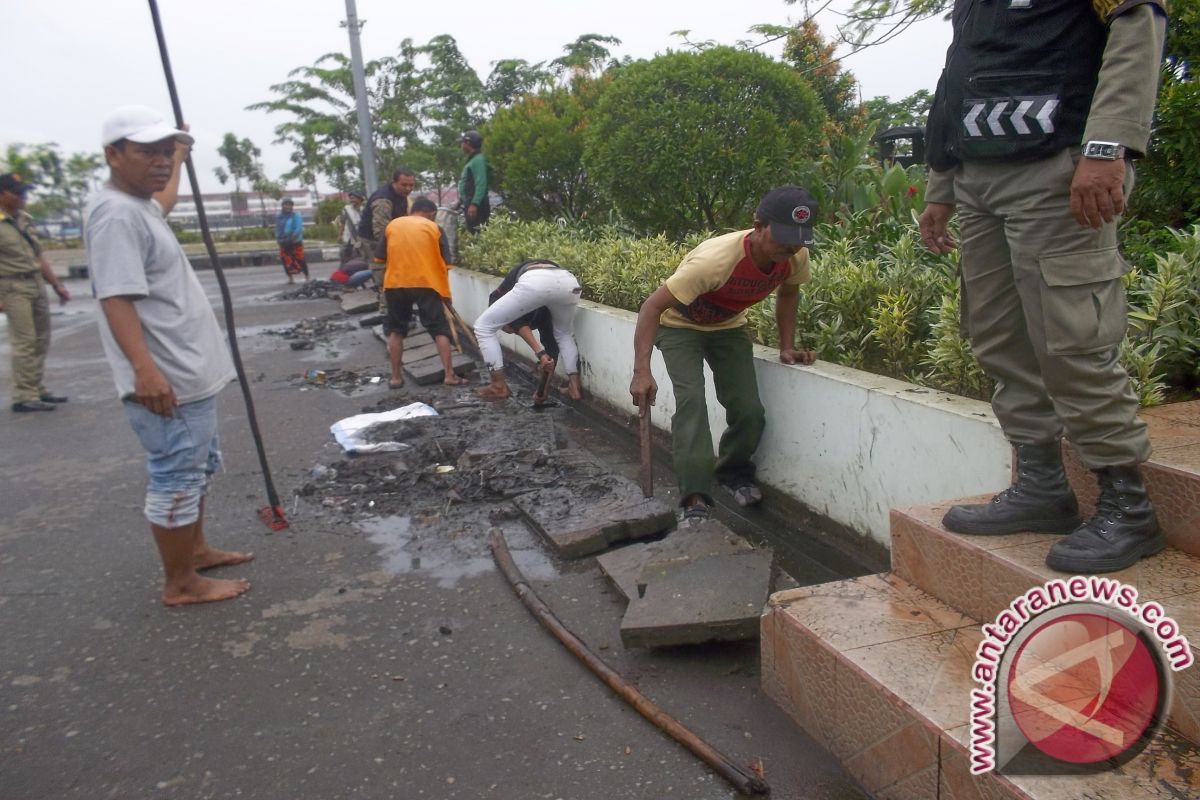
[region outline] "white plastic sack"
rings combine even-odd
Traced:
[[[384,412],[361,414],[342,419],[333,424],[330,429],[337,442],[349,453],[367,453],[397,451],[407,449],[408,445],[398,442],[387,442],[371,443],[362,438],[363,433],[372,426],[393,421],[437,415],[437,411],[427,404],[418,402]]]

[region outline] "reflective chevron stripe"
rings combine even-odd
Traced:
[[[1037,96],[1039,97],[976,98],[964,100],[963,107],[965,111],[962,121],[963,134],[971,138],[999,138],[1019,136],[1040,136],[1055,133],[1054,118],[1060,104],[1057,96]],[[986,120],[986,127],[980,124]]]

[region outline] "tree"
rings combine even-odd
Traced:
[[[836,123],[843,124],[849,123],[855,118],[857,82],[852,74],[843,70],[834,55],[838,44],[825,41],[815,21],[810,17],[789,31],[783,53],[783,59],[794,67],[813,88],[830,119]]]
[[[892,101],[886,95],[867,100],[863,104],[867,120],[877,122],[877,131],[899,126],[924,126],[932,100],[932,93],[923,89],[898,101]]]
[[[226,168],[216,167],[214,173],[223,186],[231,177],[234,182],[234,195],[242,195],[242,181],[250,182],[255,178],[257,160],[261,155],[261,151],[247,138],[238,139],[234,133],[228,131],[224,136],[221,144],[216,150],[226,163]]]
[[[523,96],[534,93],[538,88],[550,82],[554,74],[543,66],[543,61],[532,65],[522,59],[505,59],[493,63],[493,69],[486,81],[484,88],[485,99],[493,114],[501,109],[509,106]]]
[[[28,211],[37,218],[65,217],[81,225],[86,198],[94,188],[103,163],[100,155],[93,153],[75,153],[64,158],[57,143],[52,142],[32,145],[18,143],[7,146],[4,160],[5,170],[20,174],[24,182],[32,187]]]
[[[458,141],[463,131],[478,128],[484,119],[484,90],[482,82],[463,56],[453,36],[439,35],[417,50],[429,59],[429,66],[421,72],[423,104],[420,113],[426,134],[411,161],[417,165],[440,195],[442,187],[455,183],[462,168],[463,156]]]
[[[617,46],[622,43],[619,38],[592,33],[579,36],[574,42],[564,45],[564,55],[551,62],[551,69],[555,74],[572,76],[576,75],[591,76],[617,64],[611,57],[610,51],[606,45]]]
[[[769,187],[795,180],[798,164],[814,160],[821,149],[821,129],[826,117],[813,90],[793,69],[760,54],[719,47],[696,53],[672,53],[622,67],[600,99],[586,133],[585,166],[620,212],[643,232],[664,232],[676,238],[694,231],[745,226],[757,200]]]
[[[489,149],[490,167],[503,190],[506,204],[524,218],[581,218],[596,207],[596,192],[583,165],[584,135],[590,111],[608,81],[602,77],[599,81],[581,80],[568,87],[547,88],[537,94],[523,96],[510,106],[499,110],[486,127]]]

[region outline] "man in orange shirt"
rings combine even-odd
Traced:
[[[433,337],[444,368],[444,385],[459,385],[467,383],[452,370],[449,324],[444,309],[444,302],[450,299],[447,260],[447,245],[444,234],[434,221],[437,211],[436,205],[426,197],[413,200],[408,215],[395,218],[388,224],[375,252],[375,262],[386,264],[383,287],[387,310],[384,327],[388,337],[387,347],[391,369],[390,388],[397,389],[404,384],[402,368],[403,342],[411,327],[414,304],[421,324]]]

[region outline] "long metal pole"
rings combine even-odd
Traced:
[[[197,176],[190,152],[185,163],[195,203],[200,231],[216,276],[222,297],[228,340],[247,411],[249,425],[256,447],[261,470],[265,481],[269,505],[259,510],[260,517],[273,531],[288,527],[271,474],[249,386],[240,355],[237,339],[230,292],[208,226]],[[148,0],[177,127],[181,126],[184,120],[170,62],[156,0]]]
[[[346,10],[347,18],[345,24],[349,34],[350,42],[352,78],[355,93],[363,175],[366,183],[365,189],[368,194],[373,191],[377,185],[377,178],[365,79],[359,34],[363,23],[358,22],[355,0],[346,0]]]

